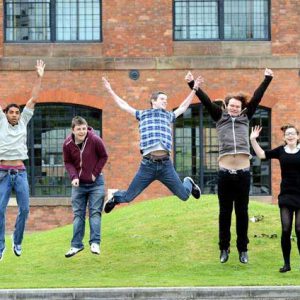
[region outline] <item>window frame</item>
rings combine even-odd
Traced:
[[[180,1],[184,2],[185,1],[189,2],[189,0],[173,0],[172,3],[173,7],[172,8],[172,21],[173,41],[177,42],[194,42],[201,41],[199,42],[212,41],[240,41],[244,42],[261,41],[270,41],[271,39],[271,0],[266,0],[268,3],[268,24],[267,37],[263,39],[262,38],[240,39],[233,38],[229,39],[225,39],[224,36],[224,1],[226,0],[214,0],[217,2],[218,8],[218,22],[219,38],[190,38],[182,39],[176,38],[175,33],[176,20],[175,7],[175,3],[176,1]],[[194,0],[197,1],[204,2],[208,0]]]
[[[73,43],[78,44],[87,43],[85,44],[92,43],[99,43],[103,42],[103,37],[102,14],[102,0],[98,0],[100,9],[99,16],[100,22],[99,35],[99,39],[91,40],[56,40],[57,33],[56,22],[56,0],[50,0],[49,7],[50,32],[50,40],[7,40],[7,35],[6,31],[8,27],[7,26],[7,4],[10,3],[4,0],[3,9],[3,27],[4,43],[15,44],[38,44],[59,43],[57,44],[64,43],[69,44]],[[34,4],[42,3],[42,1],[35,2],[32,0]],[[22,0],[17,0],[16,3],[23,3]],[[78,26],[77,29],[78,31]]]

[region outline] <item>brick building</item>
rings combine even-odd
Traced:
[[[107,76],[116,92],[134,107],[142,109],[149,106],[149,96],[152,91],[161,90],[166,92],[169,97],[169,109],[175,109],[189,92],[183,77],[189,69],[205,78],[204,89],[212,99],[222,98],[229,92],[241,90],[251,94],[263,78],[264,67],[273,69],[275,77],[264,98],[253,122],[264,126],[261,139],[262,145],[266,148],[278,145],[282,142],[281,125],[291,123],[299,127],[300,105],[300,7],[297,0],[209,0],[205,1],[171,0],[81,0],[77,1],[53,0],[28,1],[7,0],[0,2],[0,84],[1,106],[14,101],[23,106],[28,99],[35,75],[33,69],[36,59],[43,59],[46,63],[46,72],[38,105],[28,131],[28,141],[30,157],[28,164],[32,208],[28,226],[29,230],[44,229],[72,222],[72,214],[69,206],[70,184],[64,173],[61,152],[62,142],[69,130],[71,118],[76,114],[83,115],[93,127],[101,133],[109,152],[109,160],[104,170],[107,189],[126,188],[137,170],[140,159],[137,121],[116,107],[102,86],[101,76]],[[216,193],[217,143],[214,125],[196,97],[192,106],[174,125],[174,161],[180,176],[192,175],[206,193]],[[279,192],[280,172],[277,162],[261,162],[254,158],[252,165],[253,178],[251,194],[275,203]],[[154,183],[138,199],[148,199],[170,194],[160,183]],[[12,227],[16,210],[13,201],[8,210],[8,228]]]

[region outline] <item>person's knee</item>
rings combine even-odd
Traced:
[[[29,214],[29,207],[20,207],[19,210],[20,215],[25,216],[23,217],[27,217]]]

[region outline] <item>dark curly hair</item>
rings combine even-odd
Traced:
[[[227,106],[229,102],[229,100],[234,98],[235,99],[240,101],[242,105],[242,111],[245,107],[246,108],[248,101],[248,97],[245,93],[241,92],[234,94],[228,94],[225,98],[224,100],[226,105]]]

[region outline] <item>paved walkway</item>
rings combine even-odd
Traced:
[[[0,289],[0,299],[13,299],[40,300],[44,299],[59,300],[77,300],[81,299],[88,300],[102,299],[111,300],[130,300],[134,299],[143,300],[191,300],[206,299],[210,300],[215,299],[224,299],[228,300],[237,299],[252,299],[267,300],[274,299],[300,299],[300,286],[292,286],[272,287],[266,286],[264,287],[209,287],[155,288],[115,288],[69,289]]]

